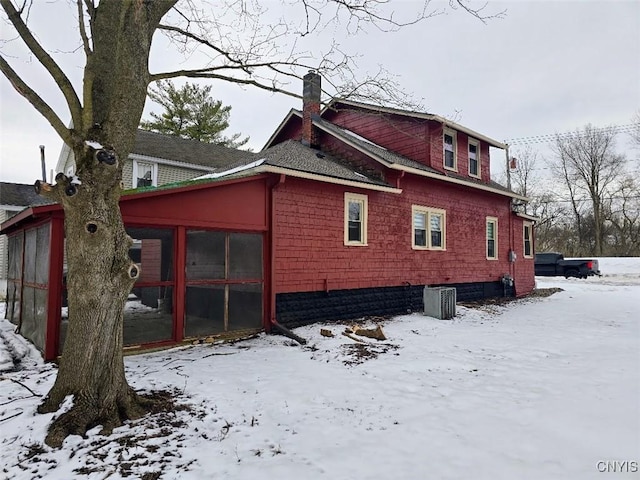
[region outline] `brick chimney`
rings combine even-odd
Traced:
[[[317,130],[313,125],[312,120],[312,116],[320,114],[321,88],[321,77],[317,72],[310,70],[303,78],[303,112],[302,135],[302,143],[307,146],[318,147],[318,135]]]

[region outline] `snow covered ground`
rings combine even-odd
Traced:
[[[148,419],[117,429],[111,437],[101,437],[95,428],[84,438],[70,436],[60,450],[51,450],[42,443],[51,415],[35,415],[35,408],[54,380],[55,366],[43,363],[30,345],[14,335],[6,319],[0,323],[0,478],[17,479],[272,479],[573,479],[640,478],[640,258],[624,259],[602,258],[599,265],[605,276],[586,280],[538,277],[538,288],[562,287],[563,291],[550,296],[476,308],[458,307],[458,317],[446,322],[416,314],[398,317],[382,324],[388,340],[361,345],[340,334],[346,325],[324,325],[337,335],[333,338],[321,337],[319,324],[295,330],[310,341],[304,348],[283,337],[265,335],[231,345],[198,345],[125,358],[129,382],[137,389],[164,389],[175,391],[181,403],[189,403],[193,409]]]

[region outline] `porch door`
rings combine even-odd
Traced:
[[[188,230],[186,245],[186,280],[184,337],[197,337],[237,331],[262,329],[263,323],[263,234],[194,230]]]

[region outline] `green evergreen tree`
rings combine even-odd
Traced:
[[[241,138],[240,132],[227,137],[222,132],[228,128],[231,106],[223,106],[221,101],[211,98],[210,94],[212,87],[187,83],[178,89],[170,80],[158,81],[157,89],[150,89],[148,93],[149,98],[164,108],[163,114],[150,113],[152,120],[142,120],[140,126],[144,129],[156,132],[204,142],[222,145],[233,148],[238,148],[248,143],[249,137]]]

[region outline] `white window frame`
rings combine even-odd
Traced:
[[[345,192],[344,197],[344,246],[368,246],[367,240],[368,206],[368,197],[367,195]],[[359,241],[349,240],[349,209],[350,203],[357,203],[361,205],[360,234],[361,237]]]
[[[498,217],[493,217],[487,216],[485,224],[485,234],[486,238],[485,245],[485,253],[487,260],[498,260]],[[489,256],[489,241],[494,240],[494,256]],[[494,234],[494,238],[490,239],[488,233],[488,228],[489,224],[493,224],[494,226],[493,230]]]
[[[481,178],[481,159],[480,146],[480,142],[472,138],[469,138],[468,143],[468,168],[469,176],[476,178]],[[474,145],[476,148],[476,155],[477,173],[473,173],[471,170],[471,145]]]
[[[443,147],[443,167],[448,170],[454,171],[458,171],[457,152],[457,132],[448,128],[444,128],[442,137]],[[453,160],[453,166],[446,166],[446,153],[447,149],[445,139],[445,135],[452,136]]]
[[[533,245],[533,222],[523,222],[523,258],[534,258]],[[527,228],[529,232],[529,236],[528,240],[529,244],[529,254],[526,253],[527,238],[526,234]]]
[[[138,176],[139,164],[152,166],[152,186],[157,186],[158,172],[158,167],[157,163],[149,161],[135,160],[134,158],[133,162],[132,179],[132,188],[139,188],[137,185]]]
[[[417,250],[431,250],[446,251],[446,210],[429,207],[418,205],[412,205],[411,220],[411,235],[412,249]],[[426,215],[425,236],[426,234],[426,245],[417,245],[415,241],[415,217],[417,213]],[[441,216],[441,246],[433,246],[432,242],[431,221],[432,216]]]

